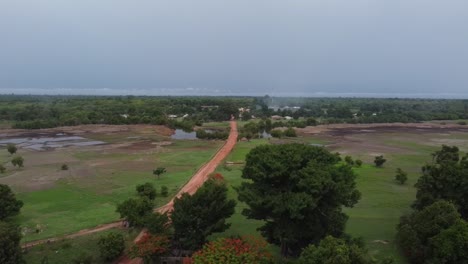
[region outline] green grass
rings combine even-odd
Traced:
[[[202,127],[207,128],[221,128],[225,127],[225,128],[229,127],[229,125],[230,123],[226,121],[222,122],[207,122],[203,123]]]
[[[123,234],[126,241],[127,247],[130,246],[133,240],[140,231],[132,229],[128,230],[113,229],[72,239],[59,241],[48,244],[39,245],[30,249],[24,254],[24,258],[28,264],[40,264],[43,259],[47,258],[49,264],[56,264],[71,263],[71,261],[83,254],[93,257],[93,263],[109,263],[100,258],[98,247],[98,241],[101,236],[113,232]]]
[[[17,194],[19,199],[23,200],[24,206],[18,220],[22,227],[28,231],[23,238],[23,242],[63,235],[102,224],[118,220],[119,216],[115,211],[116,205],[124,200],[135,196],[135,186],[147,182],[153,183],[159,193],[161,186],[167,186],[169,190],[169,197],[158,197],[155,203],[156,207],[163,205],[186,183],[197,169],[211,158],[223,142],[208,141],[176,141],[173,145],[167,146],[165,152],[144,154],[107,153],[83,152],[76,155],[82,162],[91,162],[96,160],[112,162],[107,165],[95,168],[95,175],[65,178],[58,181],[51,188],[27,192],[21,192]],[[166,168],[167,172],[158,179],[152,173],[152,166],[161,166]],[[38,227],[42,231],[38,233],[34,232]],[[144,157],[145,161],[141,161]]]
[[[376,134],[369,140],[377,140],[375,144],[381,144],[401,148],[398,152],[384,154],[387,161],[382,168],[377,168],[370,162],[371,158],[364,154],[352,156],[356,159],[368,160],[367,164],[355,169],[357,176],[357,188],[362,194],[362,198],[355,207],[343,209],[350,216],[347,223],[346,232],[356,237],[362,237],[366,242],[370,254],[378,259],[389,256],[395,257],[396,263],[407,263],[395,243],[396,227],[401,216],[411,211],[410,205],[414,201],[416,191],[413,187],[420,175],[420,167],[431,159],[430,153],[440,148],[434,145],[427,145],[425,140],[417,142],[413,141],[416,135],[405,135],[401,134],[389,135]],[[262,225],[262,221],[246,219],[241,213],[246,204],[238,202],[235,213],[228,221],[232,224],[230,229],[222,233],[213,235],[212,238],[222,237],[234,235],[242,235],[251,234],[260,235],[256,229]],[[217,170],[224,175],[229,187],[229,197],[237,200],[237,195],[233,187],[241,184],[242,164],[228,167],[221,167]],[[268,140],[262,139],[249,142],[239,142],[226,161],[243,161],[248,152],[254,147],[263,144],[269,144]],[[408,173],[408,181],[403,185],[398,184],[394,179],[398,166]],[[304,137],[292,141],[320,143],[328,143],[316,137]],[[466,135],[442,135],[434,134],[434,138],[465,138]],[[391,139],[397,137],[407,137],[407,140]],[[277,248],[273,247],[272,252],[278,253]]]

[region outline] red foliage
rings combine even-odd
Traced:
[[[142,258],[146,258],[160,255],[164,253],[168,250],[170,242],[166,236],[162,236],[152,235],[148,233],[145,233],[142,238],[138,241],[130,248],[129,255],[135,258],[139,257]]]
[[[241,238],[222,238],[204,245],[203,249],[196,252],[193,256],[194,264],[229,263],[261,263],[271,259],[270,253],[266,251],[267,242],[263,239],[251,236],[245,236]]]
[[[217,180],[224,180],[224,178],[222,174],[218,173],[215,174],[211,177]]]

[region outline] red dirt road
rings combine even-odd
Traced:
[[[176,197],[180,197],[183,193],[187,193],[191,194],[195,193],[198,188],[207,180],[209,175],[214,172],[217,167],[228,155],[232,150],[236,144],[238,135],[237,128],[237,124],[234,120],[230,122],[231,130],[229,136],[227,140],[221,149],[216,153],[212,159],[201,167],[192,177],[187,184],[182,187],[182,188],[172,200],[165,205],[156,209],[155,211],[163,213],[165,212],[169,212],[173,210],[173,202]]]
[[[191,194],[195,193],[198,188],[207,180],[210,174],[214,172],[217,167],[228,155],[234,147],[237,141],[238,136],[237,125],[236,121],[231,121],[230,126],[231,128],[229,136],[227,140],[221,149],[216,153],[212,159],[201,167],[192,177],[187,184],[182,187],[182,188],[172,200],[165,205],[154,210],[162,213],[167,212],[171,212],[173,209],[174,200],[176,197],[180,197],[183,193],[187,193]],[[123,256],[114,263],[119,264],[139,264],[143,263],[142,259],[137,258],[135,259],[130,259],[126,256]],[[137,237],[134,241],[137,242],[145,232],[144,229]]]

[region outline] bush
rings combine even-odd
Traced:
[[[458,122],[457,123],[457,124],[462,125],[467,125],[467,122],[465,121],[460,121]]]
[[[351,156],[345,156],[345,159],[344,159],[347,164],[351,166],[355,165],[354,164],[354,162]]]
[[[151,183],[148,182],[140,185],[137,185],[136,190],[139,196],[148,198],[149,200],[153,200],[155,199],[157,194],[154,185]]]
[[[250,237],[243,237],[241,238],[220,238],[212,242],[205,244],[202,249],[196,252],[193,256],[193,264],[199,264],[224,263],[269,263],[271,256],[266,249],[267,245],[266,241],[260,238]]]
[[[18,156],[14,157],[11,161],[12,165],[16,167],[16,166],[21,167],[25,166],[24,165],[24,158],[21,156]]]
[[[281,138],[283,136],[283,132],[280,130],[272,130],[270,133],[272,137],[277,138]]]
[[[360,159],[356,160],[355,159],[355,163],[356,167],[361,167],[363,163],[362,160],[358,160]]]
[[[12,155],[16,153],[17,152],[17,148],[16,145],[12,144],[8,144],[7,147],[7,151]]]
[[[401,168],[397,168],[395,179],[395,180],[401,184],[404,184],[407,180],[408,176],[407,178],[407,173],[402,170]]]
[[[382,167],[383,165],[386,161],[386,159],[382,156],[384,155],[380,155],[380,156],[375,157],[374,164],[375,162],[376,167]]]
[[[5,173],[6,171],[6,167],[4,165],[0,164],[0,173]]]
[[[101,236],[98,242],[98,245],[101,257],[108,261],[114,260],[115,259],[121,255],[121,254],[125,248],[125,240],[123,235],[119,233],[109,233],[109,234]]]
[[[61,167],[61,170],[68,170],[69,168],[67,164],[63,164]]]
[[[284,136],[289,137],[297,137],[297,135],[295,129],[294,129],[290,127],[290,128],[287,129],[283,132]]]
[[[161,196],[166,197],[168,196],[168,187],[166,186],[162,186],[161,189]]]

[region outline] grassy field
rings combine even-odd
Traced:
[[[147,182],[154,183],[159,193],[161,186],[167,186],[169,190],[169,196],[156,198],[156,206],[160,206],[166,203],[190,178],[201,165],[208,161],[221,145],[222,141],[176,140],[163,144],[149,140],[144,142],[129,140],[118,140],[115,136],[104,136],[97,136],[102,139],[109,138],[112,144],[92,147],[74,148],[67,148],[40,152],[36,152],[20,149],[19,154],[25,157],[25,167],[21,169],[8,168],[10,172],[0,177],[0,183],[7,184],[16,192],[19,199],[23,200],[24,204],[21,213],[17,218],[18,223],[22,226],[24,235],[23,242],[62,235],[75,232],[79,230],[118,220],[120,216],[115,212],[116,204],[128,198],[135,196],[135,185]],[[152,174],[152,170],[157,167],[165,167],[168,171],[158,179]],[[59,168],[64,163],[68,164],[69,170],[64,171]],[[9,158],[5,151],[1,151],[0,157]]]
[[[90,256],[92,257],[92,263],[108,263],[100,257],[98,249],[98,242],[100,237],[111,232],[123,234],[127,244],[126,248],[130,247],[134,238],[138,235],[139,231],[134,229],[126,230],[115,229],[76,238],[72,240],[64,240],[48,244],[41,245],[30,249],[24,254],[24,258],[28,264],[40,264],[42,260],[47,259],[49,264],[58,264],[69,263],[83,255]]]
[[[357,188],[362,192],[362,198],[354,208],[346,208],[345,212],[350,216],[345,232],[357,237],[363,237],[371,254],[378,259],[387,256],[393,256],[397,263],[407,263],[401,255],[395,243],[396,226],[401,216],[411,210],[410,206],[415,197],[414,185],[419,176],[421,166],[430,161],[432,152],[440,148],[440,144],[455,144],[465,151],[468,147],[468,134],[456,132],[438,133],[440,132],[427,133],[422,137],[418,131],[410,132],[397,132],[391,133],[378,131],[373,133],[358,133],[344,136],[334,137],[329,135],[309,136],[295,139],[282,140],[286,142],[301,142],[323,144],[332,143],[330,151],[340,151],[343,155],[350,155],[357,159],[361,159],[366,163],[360,168],[356,168],[357,180]],[[213,238],[233,235],[260,234],[256,230],[263,222],[248,220],[240,213],[246,205],[239,202],[236,207],[236,212],[229,220],[232,224],[231,228],[223,233],[214,235]],[[229,166],[229,170],[222,166],[217,170],[224,175],[230,187],[229,196],[236,199],[237,195],[233,187],[241,184],[242,165]],[[261,144],[268,144],[269,140],[262,139],[249,142],[239,142],[226,161],[243,162],[247,153],[254,147]],[[398,185],[394,179],[395,171],[399,167],[408,172],[409,179],[405,185]],[[387,160],[382,168],[376,168],[373,164],[373,158],[379,154],[383,154]],[[277,248],[272,247],[272,252],[278,253]]]

